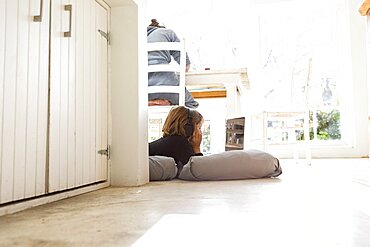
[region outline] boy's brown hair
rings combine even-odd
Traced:
[[[166,119],[162,129],[163,135],[163,137],[174,135],[178,135],[186,137],[188,137],[186,133],[185,126],[188,122],[189,116],[189,111],[191,111],[192,117],[191,117],[194,128],[198,124],[203,120],[203,117],[198,111],[190,109],[186,107],[182,106],[178,106],[171,109]]]

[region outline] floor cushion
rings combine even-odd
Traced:
[[[173,158],[172,157],[158,156],[149,156],[149,180],[152,181],[159,181],[170,180],[176,177],[177,173],[177,167],[175,162]]]
[[[222,180],[243,179],[266,178],[279,176],[282,172],[279,162],[279,160],[270,154],[259,150],[237,150],[233,151],[229,151],[205,156],[192,156],[189,161],[183,168],[179,175],[179,178],[185,180]]]

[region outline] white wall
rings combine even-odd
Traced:
[[[368,75],[370,71],[370,64],[369,66],[370,56],[370,48],[369,50],[370,44],[370,28],[369,30],[370,24],[370,14],[363,18],[367,18],[367,54],[367,63],[368,61],[367,70]],[[369,100],[370,94],[370,84],[369,80],[367,84],[368,86],[368,116],[370,116],[370,98]]]
[[[149,181],[147,129],[147,74],[146,69],[147,65],[146,44],[146,23],[143,22],[144,18],[145,1],[108,1],[111,7],[111,94],[112,115],[111,176],[111,186],[135,186],[144,184]]]
[[[252,6],[253,0],[233,0],[229,1],[219,0],[190,0],[184,1],[162,0],[156,0],[154,1],[148,1],[147,12],[148,19],[145,21],[149,24],[151,18],[157,18],[160,23],[165,25],[168,29],[173,29],[179,37],[185,38],[186,49],[190,58],[192,70],[204,70],[204,68],[218,69],[250,68],[251,64],[255,64],[255,60],[253,56],[256,38],[253,29],[257,27],[255,24],[257,18],[254,13]],[[168,9],[176,9],[176,11],[168,11]]]

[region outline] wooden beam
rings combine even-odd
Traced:
[[[191,93],[194,99],[195,98],[225,98],[226,96],[226,90],[216,90],[212,91],[206,90],[208,91],[192,91]]]
[[[359,9],[359,13],[363,16],[366,16],[368,13],[370,9],[370,0],[365,0]]]

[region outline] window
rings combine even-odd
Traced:
[[[352,3],[347,6],[347,1],[330,1],[326,2],[316,1],[305,4],[301,0],[272,3],[260,5],[259,26],[259,44],[260,56],[258,84],[254,84],[259,94],[259,98],[264,110],[270,112],[309,111],[309,122],[311,146],[315,149],[314,155],[327,157],[340,156],[356,156],[356,151],[366,153],[365,139],[359,140],[360,130],[355,127],[362,118],[354,108],[358,93],[357,84],[365,81],[354,81],[353,68],[358,61],[354,61],[353,56],[356,51],[355,43],[361,42],[360,37],[355,37],[352,26],[359,16]],[[282,119],[276,123],[277,113],[267,120],[267,134],[265,138],[269,141],[273,140],[277,143],[284,144],[292,138],[287,137],[286,126],[277,129],[275,124],[290,120]],[[303,140],[303,131],[296,130],[295,140]],[[280,147],[276,146],[269,149],[279,154],[282,149],[286,149],[285,145]],[[357,68],[360,73],[364,74],[364,66],[362,65]],[[367,102],[364,96],[362,102]],[[274,11],[266,11],[267,8]]]
[[[368,155],[367,119],[366,62],[366,18],[359,15],[357,1],[345,0],[314,0],[310,1],[298,0],[235,0],[231,1],[211,0],[200,1],[192,0],[181,3],[168,0],[148,1],[148,16],[163,22],[167,27],[175,30],[179,36],[185,38],[187,50],[191,59],[193,70],[214,69],[231,69],[247,67],[251,86],[250,98],[242,102],[249,104],[245,108],[257,112],[266,109],[279,111],[294,110],[309,104],[310,114],[310,130],[314,157],[358,157]],[[288,141],[292,134],[285,130],[278,132],[272,130],[270,140]],[[225,141],[212,134],[213,129],[221,129],[221,125],[214,128],[213,123],[209,126],[212,138],[210,142],[217,142],[220,150]],[[258,129],[263,126],[249,126],[246,118],[246,128],[251,128],[251,133],[264,133]],[[288,149],[285,144],[282,151],[276,146],[276,154],[282,154]],[[246,147],[251,144],[246,133],[245,139]],[[299,140],[302,132],[294,133]],[[173,7],[177,11],[167,11]],[[275,124],[273,118],[269,124]]]

